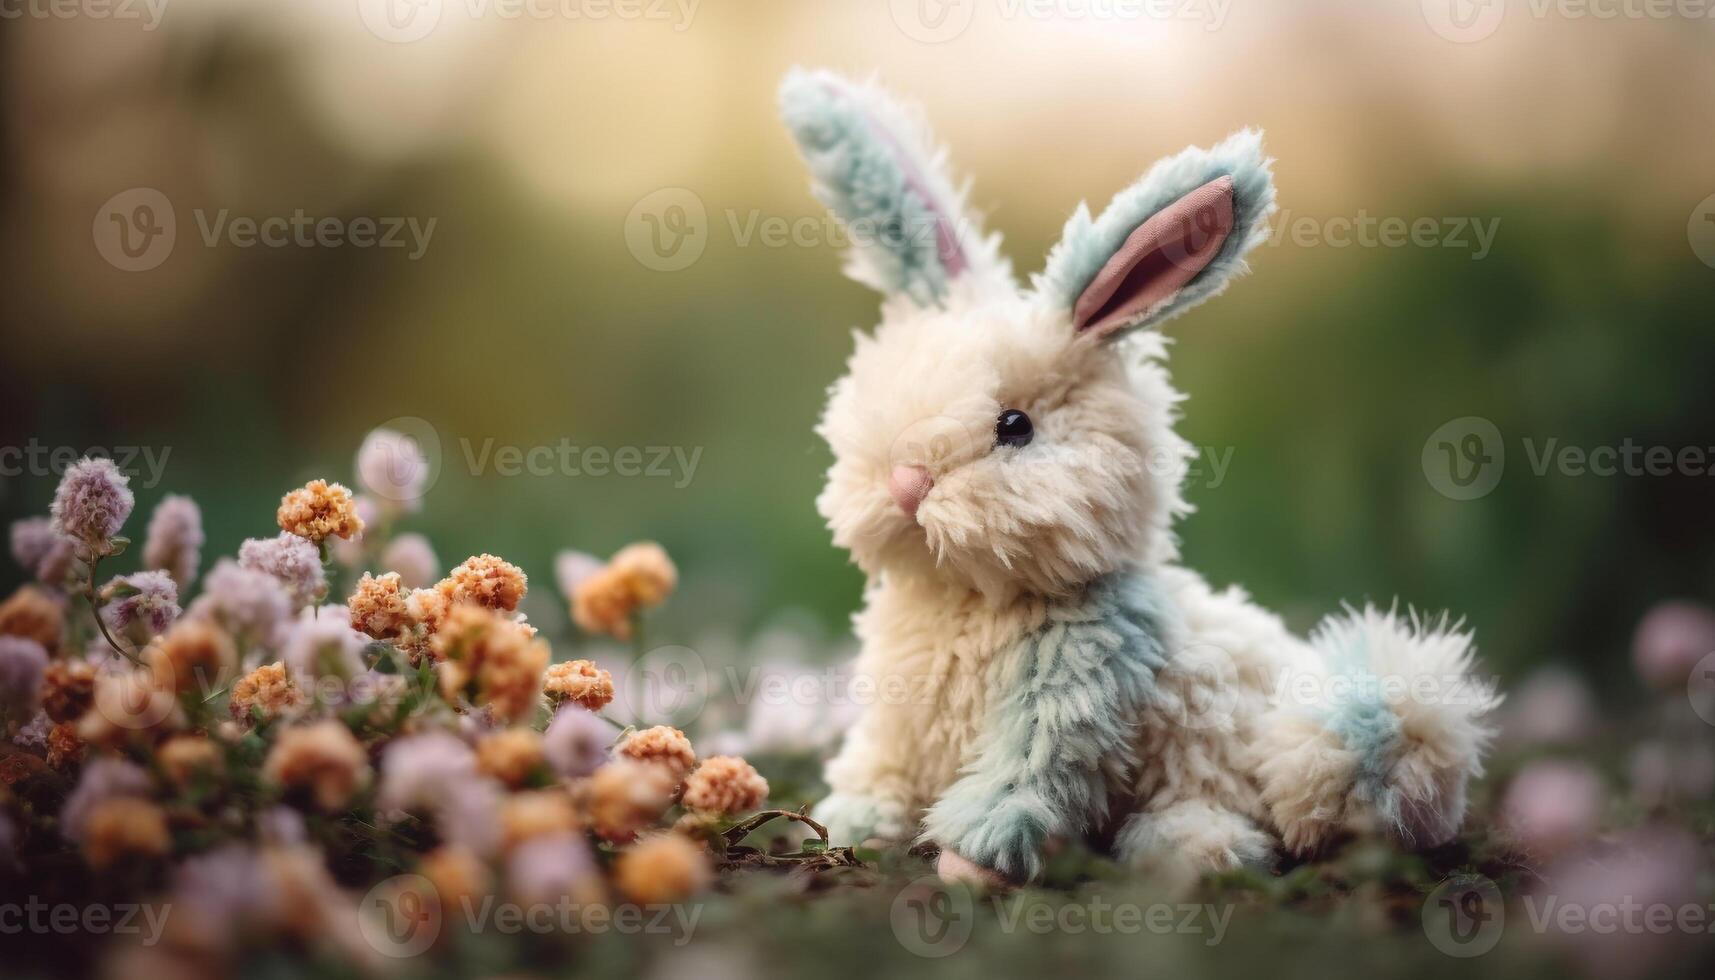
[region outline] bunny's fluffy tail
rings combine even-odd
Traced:
[[[1283,681],[1263,720],[1256,772],[1272,816],[1288,849],[1301,853],[1313,850],[1339,830],[1381,829],[1408,846],[1431,847],[1453,838],[1464,818],[1467,783],[1482,773],[1482,756],[1492,733],[1486,719],[1499,702],[1493,683],[1474,675],[1472,637],[1457,625],[1366,607],[1325,621],[1311,639],[1317,662]]]

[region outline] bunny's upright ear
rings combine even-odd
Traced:
[[[813,192],[845,224],[851,242],[845,270],[853,278],[889,296],[904,295],[923,308],[943,304],[953,284],[965,277],[979,277],[1012,286],[1010,267],[999,256],[999,237],[985,237],[978,217],[964,208],[965,188],[956,187],[946,171],[945,157],[917,112],[892,100],[874,83],[854,83],[830,72],[793,70],[780,86],[780,111],[813,175]]]
[[[1258,132],[1244,130],[1211,149],[1192,148],[1156,164],[1142,179],[1119,193],[1097,219],[1082,204],[1073,215],[1034,284],[1040,296],[1070,314],[1075,330],[1100,338],[1117,337],[1134,328],[1157,326],[1222,291],[1232,279],[1246,271],[1245,253],[1268,238],[1267,218],[1274,212],[1274,185]]]

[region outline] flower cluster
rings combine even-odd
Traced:
[[[688,736],[672,726],[628,728],[600,714],[617,696],[614,675],[588,659],[555,660],[548,642],[522,615],[529,581],[521,567],[492,554],[476,554],[439,578],[428,541],[379,524],[348,576],[320,545],[361,534],[358,500],[338,484],[317,480],[286,495],[275,516],[283,533],[249,539],[197,580],[205,543],[199,509],[186,497],[168,497],[154,509],[139,567],[94,583],[95,565],[124,560],[122,525],[133,503],[119,471],[96,459],[71,468],[55,497],[53,516],[12,527],[13,556],[38,580],[0,602],[0,732],[21,763],[1,766],[0,815],[28,874],[48,873],[34,858],[74,847],[86,873],[106,875],[176,909],[160,953],[188,973],[223,973],[249,940],[319,944],[361,960],[369,955],[355,936],[357,897],[405,867],[442,903],[489,896],[523,902],[673,903],[710,887],[729,845],[721,833],[766,802],[769,784],[741,758],[699,758]],[[677,575],[661,547],[641,544],[594,570],[585,604],[620,622],[668,597]],[[386,521],[410,514],[423,484],[406,446],[391,434],[368,442],[359,460],[362,486],[394,503]]]
[[[349,540],[362,533],[365,526],[350,491],[340,484],[314,479],[302,488],[290,492],[283,497],[276,514],[277,522],[281,530],[318,544],[331,536]]]
[[[643,542],[625,547],[603,565],[588,556],[574,552],[563,554],[557,562],[558,583],[570,604],[574,622],[587,632],[611,635],[623,640],[631,638],[636,628],[636,619],[642,611],[660,605],[677,586],[677,570],[663,548],[651,542]]]

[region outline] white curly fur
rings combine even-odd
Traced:
[[[1166,341],[1150,329],[1113,344],[1074,332],[1064,267],[1021,292],[993,259],[951,282],[939,303],[900,293],[887,297],[874,334],[858,333],[846,375],[833,385],[819,429],[835,456],[817,508],[869,579],[865,607],[854,620],[862,648],[855,671],[877,695],[826,770],[833,794],[816,809],[837,839],[910,838],[955,782],[981,765],[976,748],[1014,668],[1008,658],[1024,639],[1052,626],[1052,610],[1083,602],[1091,583],[1116,574],[1144,574],[1163,592],[1172,613],[1163,627],[1167,661],[1129,726],[1136,744],[1106,761],[1126,791],[1109,814],[1081,814],[1067,825],[1104,830],[1128,862],[1198,871],[1264,861],[1276,842],[1297,853],[1315,849],[1340,832],[1379,827],[1418,844],[1445,840],[1463,819],[1465,783],[1479,773],[1493,691],[1470,681],[1470,636],[1369,609],[1332,621],[1308,643],[1236,588],[1217,591],[1179,562],[1172,523],[1188,510],[1178,484],[1191,448],[1172,429],[1180,400],[1165,371]],[[1352,677],[1467,682],[1463,701],[1350,693]],[[924,467],[934,484],[912,515],[894,503],[889,476],[900,465]],[[1235,235],[1246,248],[1260,239],[1273,192],[1257,139],[1225,144],[1258,154],[1247,180],[1262,175],[1267,197]],[[1204,170],[1160,167],[1117,201],[1171,200],[1162,180],[1203,181]],[[1024,410],[1034,422],[1035,440],[1018,448],[995,446],[995,418],[1004,409]],[[913,128],[904,140],[924,167],[941,165],[924,132]],[[1243,268],[1241,247],[1212,282],[1193,282],[1209,296]],[[914,118],[867,102],[873,118]],[[1056,247],[1061,257],[1089,247],[1083,242]],[[956,186],[936,169],[935,188]]]

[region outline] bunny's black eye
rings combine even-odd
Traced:
[[[1000,446],[1021,447],[1031,442],[1034,434],[1033,424],[1028,416],[1024,412],[1008,408],[1000,414],[996,423],[996,444]]]

